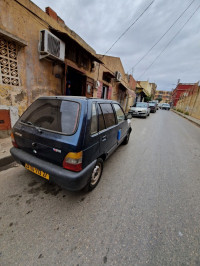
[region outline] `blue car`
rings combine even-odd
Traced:
[[[126,115],[118,102],[107,100],[82,97],[64,96],[53,96],[51,97],[42,97],[38,99],[27,109],[14,126],[12,133],[12,142],[14,147],[10,151],[15,160],[20,163],[28,170],[66,189],[73,191],[84,189],[89,191],[95,188],[101,177],[103,169],[103,163],[121,143],[126,144],[128,143],[131,130],[130,119],[131,115]]]

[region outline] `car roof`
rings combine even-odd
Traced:
[[[101,103],[107,103],[105,102],[110,103],[115,103],[120,104],[116,101],[106,99],[96,98],[92,97],[88,98],[84,96],[43,96],[38,98],[39,99],[56,99],[63,100],[84,101],[97,101]]]

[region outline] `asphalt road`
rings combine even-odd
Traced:
[[[170,111],[159,110],[156,114],[152,114],[146,119],[132,118],[132,125],[133,131],[128,145],[119,147],[117,151],[106,161],[101,181],[96,189],[90,193],[78,192],[74,193],[62,190],[57,186],[49,184],[41,178],[26,170],[21,166],[11,168],[0,173],[0,265],[125,265],[200,265],[200,128],[181,117]]]

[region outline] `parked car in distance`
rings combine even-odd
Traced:
[[[162,110],[168,110],[169,112],[170,109],[170,105],[166,103],[163,103],[161,107]]]
[[[162,103],[159,103],[158,106],[161,110],[162,107]]]
[[[63,96],[53,96],[51,97],[42,97],[38,99],[27,109],[14,126],[12,133],[13,148],[11,148],[11,153],[17,162],[21,163],[28,170],[66,189],[74,191],[84,188],[89,191],[95,188],[101,177],[103,169],[103,161],[122,143],[127,145],[131,131],[130,115],[125,114],[119,103],[111,100],[95,99],[83,97]]]
[[[157,109],[157,104],[153,102],[150,102],[149,104],[150,112],[155,113]]]
[[[137,102],[133,105],[135,106],[131,106],[129,112],[130,115],[131,113],[132,117],[136,116],[134,117],[142,117],[147,118],[145,117],[149,116],[150,112],[149,104],[146,102]]]
[[[155,103],[156,105],[156,109],[159,110],[158,104],[158,100],[151,100],[153,101],[149,101],[149,103]]]

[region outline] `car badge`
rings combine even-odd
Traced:
[[[61,150],[54,148],[53,147],[53,151],[59,153],[61,153]]]

